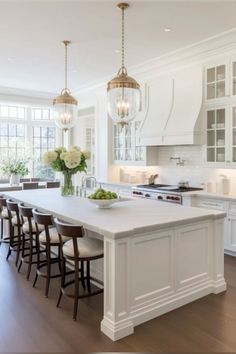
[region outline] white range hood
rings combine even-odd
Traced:
[[[202,101],[203,97],[202,90],[203,85],[202,80],[202,68],[195,66],[176,72],[172,75],[165,76],[156,78],[148,81],[146,89],[146,106],[145,115],[140,130],[141,145],[145,146],[164,145],[174,145],[201,144],[203,132],[202,125]]]

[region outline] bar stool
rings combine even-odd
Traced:
[[[22,226],[23,224],[20,217],[19,212],[18,203],[10,199],[6,200],[8,214],[9,228],[10,238],[9,243],[9,247],[7,257],[6,259],[8,260],[10,255],[11,255],[12,250],[17,252],[16,253],[16,257],[15,264],[17,266],[18,264],[22,243],[24,244],[26,240],[22,232]],[[15,227],[17,230],[17,235],[15,235]]]
[[[38,189],[38,187],[39,183],[37,182],[24,182],[22,185],[22,189],[25,190]]]
[[[59,236],[55,227],[51,227],[54,225],[53,218],[51,214],[44,214],[37,211],[37,209],[33,209],[32,211],[37,233],[39,236],[39,246],[37,256],[37,267],[36,274],[34,282],[33,287],[35,287],[38,277],[39,276],[46,278],[45,297],[48,297],[50,281],[52,278],[56,278],[61,277],[61,246]],[[46,255],[46,260],[41,260],[39,250],[41,245],[45,247]],[[51,265],[57,263],[59,268],[59,273],[51,275]],[[58,251],[58,255],[54,257],[51,256],[52,251],[52,247],[57,247]],[[68,241],[70,238],[62,236],[62,242]],[[44,231],[40,232],[40,227],[39,225],[43,226]],[[44,273],[41,269],[46,267],[46,271]]]
[[[0,246],[3,243],[9,243],[10,238],[9,236],[5,237],[4,237],[3,233],[4,225],[4,220],[7,221],[8,221],[9,217],[8,215],[7,206],[6,202],[7,198],[5,198],[2,196],[0,196],[0,225],[1,229],[0,234]]]
[[[97,239],[87,238],[89,237],[84,237],[84,230],[82,226],[76,225],[71,225],[60,222],[57,218],[54,222],[59,235],[62,249],[62,270],[61,287],[57,305],[58,308],[63,294],[69,297],[74,298],[74,306],[73,319],[76,320],[78,307],[78,299],[81,298],[93,296],[102,293],[104,289],[99,289],[92,292],[91,290],[90,281],[94,280],[99,283],[101,282],[90,276],[90,262],[99,258],[103,258],[104,254],[103,247],[103,242]],[[87,293],[79,295],[79,282],[81,279],[79,276],[79,262],[86,263],[86,276],[82,275],[82,279],[86,279],[87,287]],[[74,268],[74,279],[66,282],[66,262],[73,262]],[[66,288],[74,283],[74,295],[66,293]],[[63,240],[61,235],[62,235],[72,238],[63,244]]]
[[[53,181],[51,182],[46,182],[46,188],[59,188],[60,186],[60,182],[58,181]]]
[[[29,264],[28,265],[27,272],[26,277],[28,281],[30,276],[32,265],[33,264],[37,264],[37,260],[33,260],[33,256],[38,254],[38,252],[43,253],[45,253],[45,249],[40,250],[40,247],[35,223],[33,219],[33,217],[32,208],[30,207],[25,206],[24,203],[19,203],[18,205],[20,217],[21,217],[23,235],[29,240],[29,249],[28,247],[29,252],[25,253],[26,249],[25,246],[25,242],[22,242],[22,254],[20,263],[18,268],[18,272],[19,272],[23,263]],[[38,225],[39,232],[43,231],[43,227],[42,225]]]

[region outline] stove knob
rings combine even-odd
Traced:
[[[158,199],[159,200],[163,200],[163,196],[158,196],[157,200]]]
[[[145,197],[149,198],[150,196],[150,194],[145,194]]]
[[[167,201],[168,200],[172,198],[169,196],[166,197]]]
[[[179,197],[175,197],[175,200],[178,201],[181,199]]]

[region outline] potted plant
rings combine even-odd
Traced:
[[[58,172],[62,172],[64,179],[61,185],[62,196],[69,196],[74,194],[74,187],[72,181],[72,175],[78,172],[86,172],[87,167],[86,160],[90,158],[90,152],[86,151],[82,151],[78,146],[74,146],[68,149],[62,147],[54,149],[56,150],[46,152],[43,157],[44,163],[49,166],[51,166],[53,170]]]
[[[4,175],[6,175],[10,176],[10,185],[19,185],[20,181],[20,178],[27,175],[29,172],[29,170],[27,166],[27,161],[21,158],[17,158],[13,159],[9,159],[2,161],[1,166],[0,168]]]

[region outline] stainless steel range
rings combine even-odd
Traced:
[[[181,187],[169,185],[161,184],[151,184],[149,185],[140,185],[133,187],[132,188],[132,192],[133,196],[138,197],[153,199],[161,201],[169,202],[173,203],[182,204],[182,193],[187,192],[193,191],[202,190],[201,188],[187,187]]]

